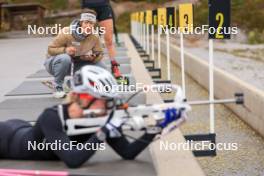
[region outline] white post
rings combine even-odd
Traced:
[[[144,23],[142,24],[143,26],[143,48],[145,52],[146,48],[146,34],[145,32],[146,28],[145,30],[146,27]]]
[[[186,98],[185,78],[185,69],[184,54],[184,49],[183,36],[183,32],[181,32],[180,35],[180,40],[181,56],[181,65],[182,81],[182,88],[184,97]]]
[[[152,55],[151,53],[152,57],[152,60],[154,60],[154,52],[155,54],[154,50],[155,52],[154,43],[154,26],[152,23],[151,28],[151,35],[152,41],[151,46],[152,44],[151,50],[152,48]]]
[[[134,21],[131,20],[130,25],[130,30],[133,37],[135,37],[135,30],[134,25]]]
[[[137,24],[139,25],[139,37],[140,41],[139,39],[140,43],[139,41],[141,47],[142,45],[142,24],[141,23]]]
[[[149,26],[150,25],[146,24],[146,33],[147,33],[146,37],[147,35],[146,40],[147,44],[146,42],[147,50],[147,54],[149,55],[150,54],[150,50],[149,39]]]
[[[167,79],[170,80],[171,80],[170,67],[170,39],[169,28],[167,24],[166,29],[166,39],[167,45],[166,43],[167,51]]]
[[[137,22],[133,21],[133,28],[132,26],[133,30],[133,34],[135,38],[137,34],[136,32],[137,28],[136,30],[137,25],[136,27],[136,23]]]
[[[209,39],[209,101],[214,101],[214,65],[213,56],[214,58],[213,53],[213,40],[211,39]],[[210,104],[210,133],[214,133],[215,129],[214,130],[215,122],[214,105],[215,104]]]
[[[135,37],[137,41],[138,39],[138,34],[137,29],[138,31],[137,27],[138,29],[137,22],[133,22],[135,23]]]
[[[133,24],[132,23],[134,22],[130,21],[130,30],[132,37],[133,35]]]
[[[134,22],[134,32],[135,36],[134,36],[137,41],[137,22]]]
[[[160,43],[161,41],[160,37],[161,33],[161,29],[159,28],[161,28],[158,24],[158,68],[161,68],[161,47]]]
[[[137,23],[135,22],[132,23],[135,25],[133,25],[135,36],[137,36]]]
[[[140,26],[139,22],[135,23],[137,24],[137,42],[140,43]]]
[[[143,44],[142,46],[143,42],[143,27],[141,22],[140,24],[140,45],[142,48]]]

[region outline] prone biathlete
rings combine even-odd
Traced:
[[[107,110],[112,108],[111,104],[118,94],[116,91],[102,91],[94,85],[101,86],[108,86],[112,87],[117,85],[116,81],[110,72],[104,69],[96,66],[84,66],[81,70],[76,72],[72,81],[73,92],[68,95],[69,99],[67,103],[49,108],[45,109],[38,118],[34,126],[33,126],[28,122],[16,119],[0,123],[0,158],[5,159],[28,160],[62,160],[68,167],[73,168],[79,167],[93,156],[97,150],[95,149],[87,150],[84,148],[78,150],[75,146],[69,150],[62,148],[54,150],[49,147],[44,149],[29,149],[29,142],[32,144],[49,143],[51,144],[59,141],[62,144],[69,144],[73,141],[77,141],[79,143],[93,145],[99,145],[106,141],[114,151],[124,159],[132,160],[142,152],[151,142],[158,133],[146,132],[137,140],[130,143],[122,133],[121,127],[122,121],[114,118],[108,121],[94,133],[81,135],[69,136],[67,134],[67,125],[64,124],[67,119],[73,119],[84,118],[84,111],[97,109],[104,110],[85,118],[99,118],[106,115]]]

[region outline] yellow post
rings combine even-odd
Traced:
[[[179,26],[181,30],[181,32],[191,32],[193,29],[193,4],[189,3],[187,4],[180,4],[179,7]]]
[[[152,23],[152,11],[151,10],[147,10],[146,13],[146,23],[147,25],[151,25]]]
[[[167,23],[167,19],[166,8],[158,8],[158,25],[161,26],[165,27]]]

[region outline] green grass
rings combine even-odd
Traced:
[[[133,2],[141,2],[156,3],[160,3],[158,4],[165,3],[170,1],[174,1],[172,0],[133,0]],[[132,1],[130,0],[113,0],[118,3],[119,2]]]
[[[252,49],[246,48],[248,49],[236,49],[232,50],[220,49],[216,49],[217,51],[229,53],[235,56],[241,57],[244,58],[249,58],[254,59],[260,61],[264,61],[264,57],[263,59],[264,54],[264,50],[262,49]]]
[[[260,43],[264,43],[264,0],[231,0],[232,6],[231,16],[232,26],[236,26],[247,32],[248,37],[248,43],[255,44]],[[8,0],[9,3],[17,3],[36,2],[41,4],[45,6],[48,11],[52,11],[54,12],[69,8],[68,7],[68,0]],[[201,0],[196,4],[194,6],[194,26],[200,26],[204,24],[208,24],[208,0]],[[127,13],[121,14],[117,20],[117,27],[118,31],[123,32],[129,32],[130,26],[130,14],[126,12]],[[162,4],[170,0],[135,0],[132,2],[146,2],[158,4]],[[114,0],[118,3],[120,2],[129,1],[130,0]],[[78,3],[76,3],[76,7],[80,7],[80,0],[78,0]]]
[[[243,30],[247,32],[248,38],[248,43],[255,44],[260,43],[264,43],[264,9],[264,1],[262,0],[231,0],[231,16],[232,26],[236,26]],[[208,0],[201,0],[199,3],[194,6],[194,25],[199,26],[204,24],[208,24]]]
[[[122,32],[129,33],[130,31],[130,13],[126,12],[127,13],[124,13],[117,18],[116,24],[117,30],[118,32]]]
[[[49,10],[56,10],[54,11],[59,10],[66,9],[68,6],[68,1],[66,0],[8,0],[9,3],[39,3],[46,7],[48,11]],[[80,0],[79,0],[79,4],[78,2],[77,6],[81,6],[80,5]]]

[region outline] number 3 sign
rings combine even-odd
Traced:
[[[193,5],[189,3],[187,4],[180,4],[179,7],[179,25],[181,32],[191,32],[193,29]]]

